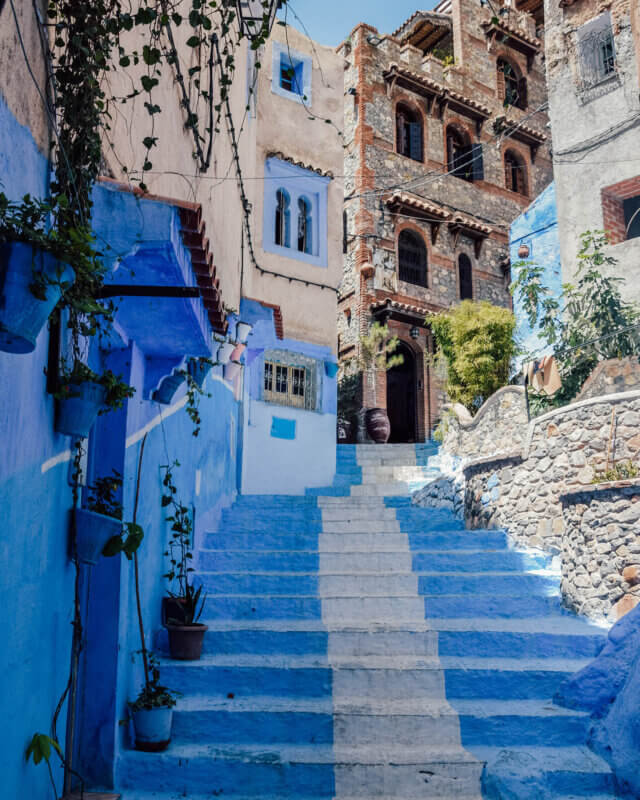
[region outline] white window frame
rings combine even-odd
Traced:
[[[288,47],[280,42],[273,42],[272,51],[272,80],[271,84],[273,93],[292,101],[302,104],[307,108],[311,108],[312,102],[312,61],[311,57]],[[302,82],[301,93],[290,91],[280,86],[281,72],[281,62],[283,56],[292,63],[294,68],[298,65],[302,65]]]

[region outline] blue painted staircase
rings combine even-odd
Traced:
[[[438,473],[428,462],[434,451],[429,445],[339,446],[335,484],[300,496],[242,496],[224,515],[219,530],[208,535],[198,556],[198,576],[208,591],[205,615],[208,628],[202,661],[189,663],[162,660],[162,681],[185,694],[175,711],[172,744],[163,755],[123,751],[117,765],[117,785],[125,800],[231,797],[235,800],[332,800],[382,800],[507,798],[514,800],[589,798],[599,800],[616,796],[608,766],[585,747],[588,717],[554,706],[551,700],[561,681],[595,657],[604,642],[605,631],[562,610],[558,575],[546,553],[513,550],[504,531],[467,531],[451,514],[411,506],[410,491]]]

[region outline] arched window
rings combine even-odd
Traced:
[[[473,299],[472,266],[469,257],[465,254],[461,254],[458,260],[460,300]]]
[[[468,181],[473,181],[474,176],[473,167],[473,163],[474,157],[471,144],[467,135],[457,128],[453,126],[449,126],[446,132],[447,154],[447,171],[455,176]]]
[[[527,183],[526,166],[523,159],[516,153],[511,150],[506,150],[504,158],[505,182],[506,188],[512,191],[526,196],[528,192],[527,189]]]
[[[313,250],[312,233],[312,209],[311,204],[308,199],[301,196],[298,200],[298,234],[297,247],[298,251],[303,253],[312,254]]]
[[[278,188],[276,195],[275,224],[275,244],[287,248],[291,246],[290,239],[290,200],[289,195],[283,188]]]
[[[404,105],[400,104],[396,110],[397,143],[396,148],[398,153],[417,161],[423,161],[423,129],[421,115]]]
[[[498,94],[505,106],[514,106],[523,110],[527,108],[527,83],[526,78],[522,77],[517,68],[505,59],[501,58],[497,61]]]
[[[427,287],[427,253],[426,246],[422,237],[410,230],[402,230],[399,236],[398,246],[399,276],[400,280],[420,286]]]

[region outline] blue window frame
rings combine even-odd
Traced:
[[[278,42],[273,42],[272,91],[277,94],[310,107],[311,103],[312,62],[310,57],[293,50]]]
[[[327,207],[329,178],[274,157],[266,159],[264,189],[263,247],[265,251],[275,253],[321,267],[327,267]]]

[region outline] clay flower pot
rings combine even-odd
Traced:
[[[389,419],[386,410],[381,408],[373,408],[367,410],[365,415],[366,429],[369,436],[376,443],[383,444],[387,442],[390,436],[391,431]]]
[[[226,365],[229,361],[233,352],[235,349],[236,345],[232,343],[228,342],[224,342],[219,346],[217,354],[217,362],[222,365]]]
[[[171,732],[173,709],[168,707],[158,707],[150,709],[142,709],[132,713],[133,722],[135,733],[135,749],[146,752],[162,752],[168,748],[171,738]]]
[[[208,626],[204,624],[195,623],[190,625],[177,625],[167,624],[166,627],[168,632],[170,656],[174,659],[179,660],[199,660],[201,656],[204,638]]]
[[[62,295],[63,284],[71,285],[75,279],[75,273],[69,265],[61,263],[51,254],[21,242],[8,242],[0,244],[0,350],[17,354],[31,353],[35,348],[37,338]],[[34,295],[30,287],[39,273],[45,279],[44,298],[39,298]]]

